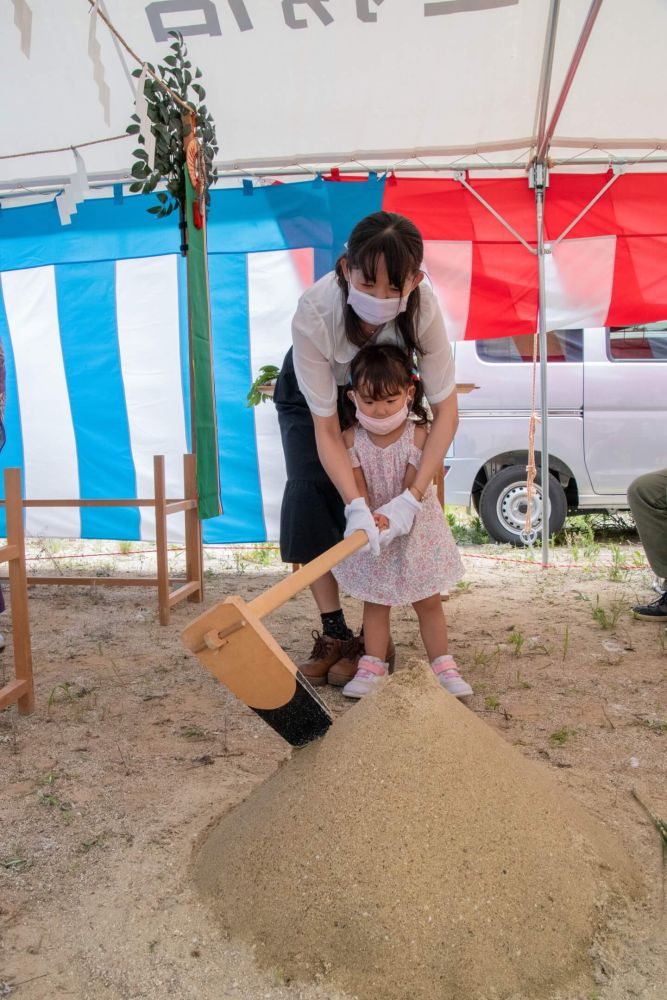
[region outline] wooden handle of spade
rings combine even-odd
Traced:
[[[249,603],[249,607],[258,618],[262,618],[282,605],[288,600],[367,544],[368,537],[365,531],[359,529],[282,581],[266,591]]]

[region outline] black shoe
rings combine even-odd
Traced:
[[[638,619],[667,623],[667,593],[663,593],[658,599],[648,604],[635,606],[632,610],[633,616]]]

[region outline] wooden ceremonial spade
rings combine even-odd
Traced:
[[[182,633],[183,644],[198,656],[211,673],[252,709],[292,746],[302,746],[323,735],[333,720],[323,701],[261,622],[263,618],[365,545],[368,539],[364,531],[358,530],[348,537],[249,603],[237,596],[231,596],[194,620]]]

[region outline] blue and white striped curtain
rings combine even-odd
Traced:
[[[0,456],[0,467],[22,467],[27,498],[153,497],[153,454],[165,454],[168,497],[182,496],[182,456],[189,448],[189,395],[185,261],[178,255],[179,235],[174,218],[157,221],[145,211],[152,198],[118,198],[84,202],[69,227],[61,227],[54,204],[2,211],[0,218],[0,336],[5,351],[7,390],[5,415],[6,445]],[[285,471],[275,411],[270,402],[248,410],[245,399],[254,374],[263,364],[280,364],[290,342],[290,319],[301,291],[332,264],[355,221],[381,206],[383,183],[373,180],[360,183],[306,183],[213,193],[210,218],[209,257],[215,378],[223,516],[204,522],[204,541],[211,543],[275,540]],[[26,531],[31,536],[142,539],[154,539],[154,517],[151,508],[29,508],[26,515]],[[170,540],[182,538],[182,515],[170,517]]]

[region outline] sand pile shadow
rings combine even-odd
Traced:
[[[632,864],[605,828],[568,797],[544,768],[525,759],[482,721],[439,688],[428,669],[418,663],[394,676],[335,723],[326,738],[297,753],[272,777],[218,823],[201,846],[195,862],[195,880],[232,934],[255,942],[259,960],[294,979],[326,975],[332,983],[363,1000],[460,1000],[526,995],[536,1000],[588,973],[593,936],[613,909],[642,890]]]

